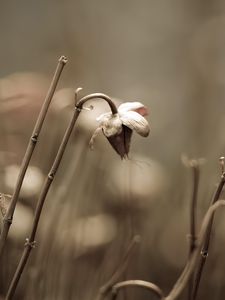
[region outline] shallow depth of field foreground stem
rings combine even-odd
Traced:
[[[201,252],[201,256],[200,256],[198,265],[196,269],[193,283],[192,296],[192,300],[195,300],[197,296],[198,289],[200,284],[201,278],[206,260],[208,256],[208,252],[210,244],[211,234],[213,223],[214,216],[212,216],[210,223],[207,230],[205,240],[202,246]],[[211,203],[212,205],[217,202],[220,196],[225,183],[225,174],[222,169],[221,181],[220,179],[220,181],[213,197]]]
[[[50,86],[46,97],[41,109],[35,125],[28,145],[22,162],[14,191],[8,208],[3,220],[2,228],[0,238],[0,259],[3,252],[6,241],[10,227],[12,223],[14,213],[19,196],[19,195],[25,175],[38,139],[40,133],[52,99],[55,91],[63,69],[68,59],[64,56],[60,56],[57,67]]]
[[[197,218],[196,220],[197,210],[197,197],[199,182],[200,168],[200,164],[198,160],[191,160],[189,164],[190,164],[191,169],[193,176],[193,188],[191,201],[190,206],[190,223],[189,244],[189,248],[188,259],[190,258],[196,246],[197,237],[196,230]],[[188,300],[192,300],[193,279],[193,275],[192,275],[189,281],[188,292]]]
[[[110,291],[112,287],[119,279],[122,276],[126,269],[131,258],[131,257],[133,250],[135,247],[140,241],[140,236],[136,235],[132,240],[129,245],[124,256],[121,260],[121,263],[112,275],[111,277],[99,290],[96,300],[103,300]]]
[[[172,289],[168,295],[168,296],[164,297],[162,292],[160,288],[156,285],[150,282],[139,280],[130,280],[118,283],[114,285],[112,289],[113,299],[117,299],[116,298],[120,289],[129,287],[130,286],[135,286],[144,288],[149,290],[159,297],[159,299],[164,300],[176,300],[180,295],[187,285],[190,278],[193,273],[199,258],[199,253],[202,246],[205,241],[205,238],[213,217],[216,210],[222,206],[225,206],[225,200],[218,200],[217,202],[210,206],[203,220],[199,234],[198,242],[188,262],[180,276]]]
[[[192,255],[190,259],[178,280],[169,294],[165,299],[166,300],[173,300],[177,299],[177,298],[186,286],[188,282],[196,267],[199,257],[199,253],[202,246],[205,241],[206,236],[210,225],[214,216],[215,211],[220,207],[225,205],[225,200],[218,200],[217,202],[210,206],[203,220],[200,231],[198,241],[198,243],[195,249],[192,253]]]
[[[82,110],[83,104],[87,101],[96,98],[100,98],[105,100],[109,105],[113,114],[117,114],[117,109],[110,97],[106,95],[100,93],[96,93],[88,95],[77,101],[77,93],[78,89],[75,94],[75,100],[76,104],[74,108],[74,113],[64,135],[60,145],[54,161],[46,179],[40,194],[34,215],[34,219],[30,235],[26,240],[24,250],[21,258],[13,278],[10,285],[7,293],[6,300],[12,299],[21,276],[28,259],[31,251],[35,246],[36,243],[35,238],[40,218],[44,203],[50,187],[53,181],[61,161],[67,145],[75,124],[79,115]]]

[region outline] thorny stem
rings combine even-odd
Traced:
[[[190,237],[189,254],[189,258],[190,258],[192,253],[194,250],[196,246],[196,242],[197,238],[196,233],[196,215],[197,197],[199,181],[199,166],[197,162],[193,161],[192,165],[193,179],[193,190],[191,202],[190,215],[190,232],[189,239]],[[188,289],[188,296],[189,300],[192,300],[192,291],[193,283],[193,279],[191,276]]]
[[[132,240],[128,247],[120,265],[116,271],[115,271],[111,277],[99,290],[96,300],[103,300],[104,298],[112,287],[124,272],[126,269],[132,254],[134,248],[140,241],[140,236],[136,235]]]
[[[217,202],[210,206],[203,220],[200,231],[199,236],[198,243],[195,248],[188,263],[169,294],[165,299],[166,300],[174,300],[178,297],[185,287],[192,274],[193,273],[199,258],[199,253],[202,246],[205,242],[206,237],[208,233],[208,229],[211,223],[214,216],[215,211],[221,206],[225,206],[225,200],[218,200]]]
[[[157,296],[162,300],[165,299],[162,291],[158,286],[150,282],[145,281],[141,280],[126,280],[128,281],[123,281],[118,283],[114,285],[112,289],[113,299],[116,299],[119,290],[130,286],[140,287],[149,290]]]
[[[9,206],[5,215],[3,219],[2,229],[0,237],[0,257],[1,257],[7,238],[10,227],[11,226],[15,209],[18,199],[22,184],[30,161],[34,150],[38,140],[39,135],[41,131],[50,103],[52,99],[60,77],[63,69],[68,59],[64,56],[61,56],[59,59],[54,76],[43,104],[38,117],[35,125],[24,156],[20,169],[15,188]]]
[[[203,270],[208,254],[208,253],[210,242],[212,228],[214,217],[214,215],[212,215],[212,217],[208,225],[204,242],[202,246],[200,259],[196,270],[194,279],[193,288],[192,299],[194,300],[196,299],[199,286]],[[221,179],[216,191],[213,197],[211,204],[212,205],[217,202],[220,196],[225,183],[225,173],[223,173],[221,177]]]
[[[19,281],[30,254],[31,250],[34,248],[36,243],[35,238],[40,218],[43,207],[47,194],[56,174],[66,148],[68,142],[75,124],[81,111],[82,111],[83,104],[87,101],[91,99],[97,98],[101,98],[107,101],[110,106],[112,113],[116,113],[117,111],[116,107],[110,98],[106,95],[99,93],[95,93],[83,97],[76,103],[73,116],[67,128],[60,145],[54,161],[52,166],[46,179],[40,194],[37,205],[35,210],[33,223],[31,233],[29,237],[26,241],[23,253],[15,273],[8,290],[5,300],[11,300],[15,292]],[[80,89],[79,87],[75,93],[75,100],[77,100],[77,93]]]

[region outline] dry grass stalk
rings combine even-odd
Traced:
[[[52,99],[60,77],[63,69],[67,61],[66,57],[62,56],[59,59],[58,64],[46,97],[33,130],[33,132],[30,139],[21,165],[20,170],[12,198],[9,205],[6,213],[3,219],[3,224],[1,233],[0,238],[0,257],[2,255],[7,238],[9,230],[13,220],[13,216],[19,196],[23,181],[29,164],[34,150],[37,143],[38,139],[40,133]]]
[[[85,96],[78,101],[77,100],[77,95],[80,88],[77,88],[75,95],[75,104],[74,111],[73,115],[64,135],[55,158],[51,168],[46,179],[43,187],[41,191],[35,211],[34,215],[34,219],[30,235],[26,240],[24,250],[18,265],[15,273],[11,282],[6,296],[6,300],[11,300],[15,292],[19,281],[31,252],[31,250],[35,247],[36,243],[35,238],[40,218],[47,194],[56,174],[60,164],[73,129],[76,122],[84,104],[87,101],[96,98],[100,98],[105,100],[109,105],[112,111],[112,115],[117,113],[117,109],[110,97],[106,95],[99,93],[95,93]]]

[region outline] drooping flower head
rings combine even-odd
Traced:
[[[91,139],[90,144],[92,147],[95,138],[100,131],[102,131],[116,152],[120,155],[122,159],[128,156],[130,146],[130,142],[133,130],[134,130],[139,134],[144,137],[148,137],[150,130],[149,125],[147,121],[144,117],[148,114],[147,108],[143,104],[139,102],[128,102],[121,104],[118,108],[118,113],[112,114],[111,112],[100,115],[97,119],[99,126],[94,133]]]

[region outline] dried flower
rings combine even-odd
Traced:
[[[128,155],[130,146],[130,142],[133,130],[134,130],[143,137],[148,137],[150,129],[147,120],[142,116],[146,116],[148,114],[147,109],[142,103],[138,102],[128,102],[121,104],[118,108],[118,114],[112,114],[111,112],[100,115],[97,119],[99,123],[99,127],[95,131],[91,139],[90,144],[91,148],[93,146],[94,140],[100,131],[103,131],[103,133],[107,138],[110,143],[116,152],[120,155],[122,159]]]

